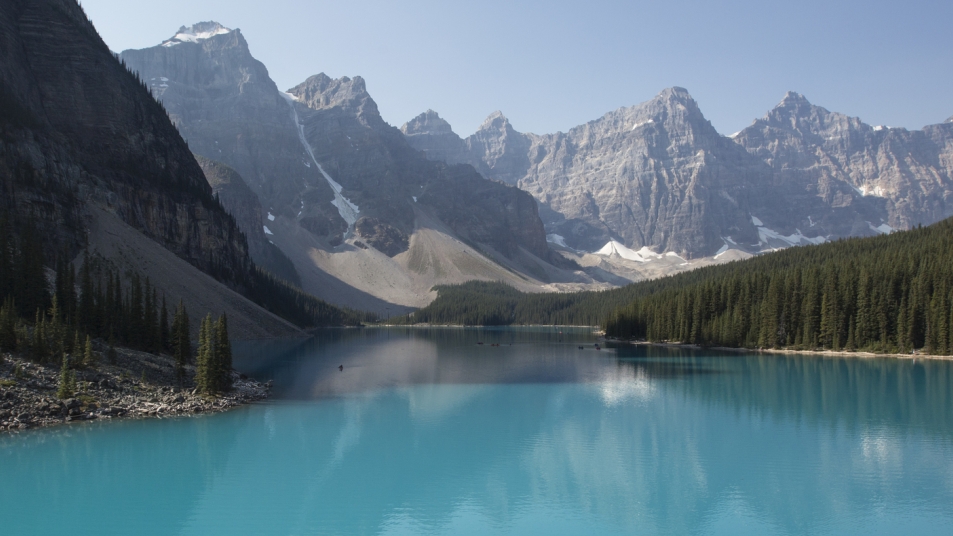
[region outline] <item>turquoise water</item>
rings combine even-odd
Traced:
[[[97,422],[0,437],[0,534],[927,534],[953,534],[953,363],[730,354],[624,346],[595,350],[589,331],[549,329],[395,329],[329,330],[308,341],[241,344],[237,367],[275,382],[276,399],[219,415],[159,420]]]

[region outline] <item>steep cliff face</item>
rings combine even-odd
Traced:
[[[754,251],[823,241],[839,237],[860,236],[934,222],[950,215],[950,134],[953,124],[948,122],[915,132],[866,125],[860,121],[816,107],[792,92],[770,113],[730,139],[717,133],[684,88],[670,88],[647,103],[614,111],[568,132],[541,136],[516,132],[501,114],[494,112],[474,135],[462,140],[432,110],[407,123],[402,129],[409,143],[432,158],[469,163],[491,178],[520,186],[538,198],[549,236],[574,248],[595,251],[612,239],[629,247],[671,251],[687,257],[709,256],[725,247]]]
[[[545,239],[545,232],[532,196],[516,188],[487,181],[470,166],[429,161],[409,146],[400,131],[384,122],[360,77],[335,79],[320,74],[289,90],[307,141],[316,159],[335,181],[340,182],[348,202],[359,208],[359,214],[373,217],[404,232],[414,231],[414,204],[425,205],[462,238],[489,246],[508,257],[516,255],[520,247],[545,260],[550,254]]]
[[[246,236],[250,253],[257,263],[271,273],[300,286],[300,278],[290,260],[266,238],[267,222],[274,219],[274,215],[269,213],[266,219],[263,214],[258,197],[248,186],[240,175],[232,168],[199,155],[194,155],[214,193],[228,212],[234,217],[239,227]]]
[[[608,113],[601,118],[565,132],[542,136],[517,133],[499,112],[490,116],[479,131],[465,140],[466,153],[456,160],[483,164],[489,177],[518,185],[533,194],[546,209],[547,230],[574,248],[595,251],[614,239],[637,249],[646,246],[661,251],[673,251],[688,257],[712,254],[724,244],[723,236],[739,242],[757,241],[757,233],[747,214],[748,192],[763,180],[768,170],[756,164],[746,153],[714,130],[685,90],[673,87],[646,103]]]
[[[777,182],[796,184],[823,201],[830,209],[827,214],[814,213],[812,220],[829,226],[834,235],[862,234],[856,231],[888,224],[893,229],[905,229],[915,225],[932,223],[953,214],[953,185],[951,176],[949,140],[953,124],[947,123],[930,126],[921,131],[867,125],[860,120],[813,105],[800,94],[789,92],[776,107],[736,136],[735,141],[772,168]],[[857,206],[850,219],[845,217],[845,209]]]
[[[358,219],[373,218],[373,224],[361,226],[365,233],[394,238],[414,232],[415,206],[426,206],[465,240],[485,244],[509,257],[521,247],[544,259],[551,256],[532,196],[501,184],[488,184],[468,166],[452,166],[427,160],[409,146],[400,132],[383,121],[361,77],[333,79],[320,73],[286,93],[279,92],[262,64],[253,58],[239,30],[230,30],[212,22],[180,29],[175,37],[154,48],[124,51],[120,56],[150,84],[196,152],[233,167],[244,177],[270,213],[290,219],[333,249],[354,236]],[[390,253],[398,252],[402,239],[384,240]]]
[[[251,55],[247,43],[239,30],[230,30],[212,21],[181,28],[174,37],[157,46],[139,50],[126,50],[120,56],[149,86],[156,98],[163,102],[180,131],[194,152],[227,165],[236,170],[260,199],[264,208],[274,214],[302,220],[302,224],[322,235],[341,235],[347,226],[331,203],[334,194],[302,146],[294,120],[286,99],[268,75],[267,69]],[[252,248],[255,261],[267,266],[270,259],[261,256],[265,250]]]
[[[225,281],[236,283],[249,268],[246,241],[233,220],[214,198],[202,172],[161,106],[150,96],[148,91],[109,51],[75,0],[13,0],[0,4],[0,100],[0,174],[3,208],[16,221],[37,227],[49,250],[76,252],[86,241],[88,208],[95,203],[193,265]]]

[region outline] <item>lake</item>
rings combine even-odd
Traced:
[[[236,368],[275,383],[273,399],[222,414],[172,419],[82,423],[0,437],[0,528],[6,534],[583,534],[953,534],[953,362],[844,358],[803,355],[755,355],[617,344],[596,351],[592,330],[541,328],[460,329],[369,328],[326,330],[307,340],[236,343]]]

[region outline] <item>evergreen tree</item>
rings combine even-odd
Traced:
[[[178,381],[182,383],[185,377],[185,366],[191,359],[190,325],[188,314],[181,299],[175,313],[171,330],[171,343],[176,366],[176,373]]]
[[[92,365],[95,361],[95,357],[92,346],[91,337],[87,335],[85,343],[84,351],[83,356],[83,361],[87,366]]]
[[[63,355],[57,393],[57,397],[61,399],[71,398],[75,394],[76,386],[75,375],[70,369],[68,356]]]
[[[214,379],[214,372],[215,360],[214,349],[215,341],[212,331],[213,329],[211,316],[209,313],[201,322],[200,326],[196,362],[196,374],[195,379],[196,385],[199,391],[207,394],[211,394],[215,393]]]
[[[4,299],[2,307],[0,307],[0,350],[5,351],[13,351],[17,349],[17,340],[16,329],[17,315],[15,306],[12,296],[8,296]]]
[[[225,314],[223,313],[218,320],[214,329],[216,340],[215,352],[214,353],[216,360],[215,373],[216,377],[214,383],[218,392],[225,392],[232,388],[231,378],[232,364],[232,353],[228,334],[227,319]]]
[[[158,344],[161,351],[171,352],[170,330],[168,318],[168,311],[165,296],[163,295],[161,303],[161,308],[159,317],[158,340]]]

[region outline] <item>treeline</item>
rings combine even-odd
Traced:
[[[484,325],[598,325],[615,310],[631,301],[636,294],[633,286],[599,292],[557,293],[524,293],[500,282],[471,281],[457,285],[443,285],[434,287],[439,296],[431,304],[408,315],[391,319],[390,323],[403,324],[428,323],[437,324]]]
[[[846,240],[819,246],[799,247],[708,271],[699,270],[695,277],[642,296],[609,316],[605,324],[607,336],[735,347],[850,350],[908,353],[915,350],[933,354],[953,354],[953,220],[946,220],[932,226],[880,237]]]
[[[189,344],[188,317],[183,304],[179,304],[176,311],[176,322],[170,327],[168,307],[164,296],[160,297],[148,277],[144,280],[134,273],[123,282],[120,273],[87,256],[78,275],[64,256],[56,260],[54,291],[50,294],[40,251],[25,244],[21,247],[5,247],[0,238],[0,273],[12,274],[12,278],[3,277],[0,287],[0,345],[5,350],[23,349],[38,362],[57,360],[65,353],[77,354],[85,350],[80,342],[90,337],[109,341],[110,345],[119,345],[153,353],[166,352],[172,354],[178,346]]]
[[[116,363],[116,344],[153,353],[166,352],[174,357],[177,378],[180,384],[185,384],[185,365],[196,363],[196,387],[207,394],[218,394],[230,390],[232,359],[226,318],[224,314],[215,323],[209,314],[201,324],[197,354],[193,355],[190,337],[190,318],[181,301],[176,308],[171,325],[166,300],[150,282],[133,272],[123,281],[119,272],[111,269],[97,259],[85,255],[78,276],[65,254],[54,261],[55,275],[52,295],[47,280],[42,251],[27,231],[19,242],[8,232],[4,222],[0,222],[0,350],[21,352],[34,361],[61,366],[58,394],[63,399],[74,395],[76,382],[73,369],[94,366],[98,360],[92,349],[92,338],[108,340],[107,360]]]
[[[250,299],[267,310],[303,328],[325,326],[355,326],[367,322],[376,322],[379,317],[375,314],[332,305],[304,291],[260,268],[255,266],[252,273],[253,277],[247,294]]]
[[[392,322],[476,325],[603,325],[608,335],[616,337],[734,347],[857,350],[881,352],[908,352],[916,350],[934,354],[953,354],[953,218],[928,227],[876,237],[848,239],[822,245],[791,248],[742,261],[709,267],[607,291],[554,294],[527,294],[495,281],[436,287],[438,298],[426,307]]]

